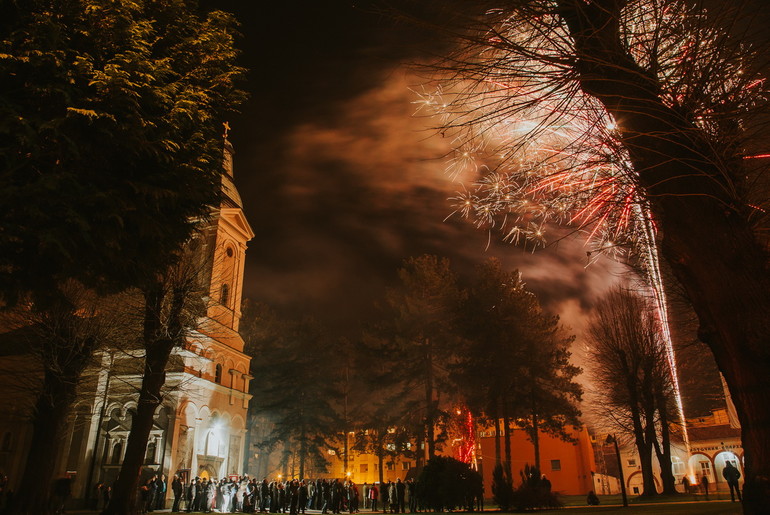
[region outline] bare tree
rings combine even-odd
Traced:
[[[767,49],[750,40],[751,20],[740,18],[741,3],[705,3],[674,0],[515,0],[492,6],[468,23],[461,34],[462,50],[438,65],[445,78],[440,95],[427,93],[422,101],[427,108],[438,107],[442,114],[442,133],[460,142],[452,163],[489,164],[477,188],[459,197],[458,208],[485,226],[502,228],[506,238],[544,243],[548,222],[564,222],[584,228],[596,241],[594,250],[623,249],[625,244],[637,245],[638,255],[657,254],[658,246],[693,305],[700,322],[700,338],[709,345],[726,380],[739,413],[746,456],[745,513],[761,513],[770,502],[770,442],[766,421],[770,416],[770,278],[766,245],[767,189],[765,130],[768,117]]]
[[[18,489],[34,489],[38,494],[34,496],[16,496],[8,509],[13,513],[48,513],[50,509],[51,488],[55,471],[55,460],[61,451],[65,427],[83,381],[86,368],[91,365],[95,350],[116,343],[123,330],[119,307],[114,297],[106,298],[72,280],[67,280],[48,296],[48,302],[33,301],[23,302],[2,313],[0,323],[5,329],[15,329],[5,335],[17,346],[25,348],[40,376],[26,367],[21,370],[5,370],[6,375],[16,376],[12,388],[20,389],[21,395],[35,397],[31,415],[32,434],[30,448]]]
[[[588,338],[590,349],[591,372],[597,391],[601,392],[601,414],[611,420],[620,429],[633,439],[641,463],[643,483],[642,495],[649,496],[657,493],[653,477],[652,453],[655,449],[660,464],[665,493],[676,493],[672,470],[668,419],[672,389],[671,374],[660,332],[659,321],[654,318],[655,311],[647,300],[637,294],[621,289],[614,289],[598,305],[588,329]]]
[[[136,499],[140,475],[157,408],[162,404],[167,367],[173,348],[184,345],[205,314],[206,306],[203,297],[208,291],[202,280],[204,273],[210,265],[203,253],[188,248],[176,264],[169,268],[165,274],[149,280],[145,287],[136,292],[137,298],[141,299],[141,337],[140,342],[144,355],[141,385],[139,391],[137,408],[132,420],[124,458],[115,484],[110,502],[103,513],[128,515],[136,512]]]

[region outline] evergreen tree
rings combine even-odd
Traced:
[[[342,396],[340,385],[344,371],[338,353],[333,350],[336,343],[323,333],[318,324],[310,320],[294,320],[263,311],[257,318],[266,324],[255,331],[255,324],[247,322],[253,330],[243,331],[247,352],[254,357],[251,363],[251,373],[254,377],[250,389],[252,396],[249,411],[270,421],[271,427],[263,439],[251,443],[268,453],[277,450],[297,458],[299,477],[305,477],[308,466],[312,465],[316,471],[325,471],[328,464],[326,457],[329,449],[339,451],[340,440],[336,438],[345,428],[339,409]]]
[[[541,426],[549,432],[566,438],[566,425],[576,425],[579,412],[574,404],[580,400],[581,388],[572,380],[581,370],[569,363],[568,347],[573,338],[564,337],[557,318],[548,316],[543,313],[535,296],[527,290],[519,273],[504,271],[497,260],[490,260],[479,267],[470,284],[460,317],[464,349],[459,353],[461,357],[453,369],[453,377],[462,390],[469,393],[467,401],[478,413],[495,423],[496,445],[496,464],[502,464],[507,477],[512,478],[510,434],[513,428],[513,419],[529,420],[530,437],[538,450],[538,433]],[[499,439],[501,432],[504,436],[505,456],[503,460]]]
[[[424,441],[428,459],[434,457],[441,437],[436,434],[436,429],[442,419],[443,409],[441,398],[447,403],[452,394],[447,382],[447,366],[454,358],[456,337],[453,330],[457,303],[461,295],[448,260],[428,255],[407,259],[399,272],[400,284],[387,292],[378,341],[379,345],[373,352],[380,357],[386,369],[383,375],[391,389],[392,409],[419,418],[415,420],[413,432],[417,435],[417,448],[421,449]],[[418,466],[423,464],[423,455],[417,457]]]

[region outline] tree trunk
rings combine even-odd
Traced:
[[[166,326],[162,321],[161,316],[164,298],[163,287],[156,283],[145,295],[144,333],[145,351],[145,363],[136,414],[133,419],[126,447],[125,457],[114,486],[110,503],[104,510],[103,515],[129,515],[137,512],[137,494],[149,436],[153,426],[155,413],[162,400],[161,390],[165,382],[165,371],[172,349],[178,343],[174,336],[182,334],[181,314],[184,304],[184,292],[176,290],[173,293]]]
[[[425,441],[424,434],[421,429],[417,435],[416,446],[417,447],[415,452],[416,458],[416,466],[420,467],[424,466],[425,462],[425,452],[424,445]]]
[[[770,276],[767,251],[757,239],[750,221],[753,209],[736,201],[732,194],[734,186],[725,175],[741,179],[743,163],[739,161],[723,163],[708,144],[702,130],[662,102],[655,78],[637,66],[620,41],[617,20],[624,2],[597,0],[590,4],[575,0],[559,0],[563,15],[574,41],[578,59],[575,66],[583,90],[598,99],[617,121],[620,137],[632,160],[660,231],[663,254],[691,301],[700,323],[700,338],[709,345],[730,389],[742,425],[742,442],[745,453],[744,513],[753,515],[765,512],[770,503],[770,406],[767,400],[770,396]]]
[[[384,507],[385,505],[385,501],[383,488],[384,482],[384,472],[383,468],[384,462],[384,434],[386,434],[386,430],[382,430],[384,431],[378,432],[378,443],[377,450],[378,466],[380,490],[379,495]],[[422,451],[421,450],[418,443],[418,452]],[[418,464],[422,461],[418,459]]]
[[[511,439],[511,423],[509,413],[509,403],[507,398],[503,400],[503,420],[504,442],[505,459],[504,462],[504,469],[508,479],[512,480],[513,476],[512,471],[512,462]]]
[[[96,340],[92,338],[78,341],[75,337],[71,322],[66,320],[58,320],[59,334],[51,335],[42,343],[46,348],[43,360],[44,373],[42,389],[35,404],[32,422],[33,432],[29,451],[19,486],[6,513],[36,515],[49,513],[56,462],[61,450],[61,445],[72,405],[76,397],[77,386],[84,370],[96,346]],[[64,313],[64,318],[77,316],[66,306],[59,304],[53,307],[52,311]]]
[[[539,423],[537,406],[534,391],[531,391],[531,411],[532,423],[530,437],[533,444],[534,452],[535,467],[540,474],[542,474],[540,459],[539,434]]]
[[[300,445],[299,468],[299,472],[298,479],[305,479],[305,463],[307,452],[307,447],[305,427],[303,422],[302,429],[300,439]],[[347,446],[347,433],[346,435],[346,448]],[[345,451],[347,457],[347,447]],[[345,467],[347,473],[347,463]]]
[[[670,434],[668,419],[668,402],[664,395],[659,394],[657,403],[660,423],[661,442],[659,446],[657,440],[654,441],[654,448],[661,470],[661,478],[664,495],[674,495],[677,493],[676,486],[676,479],[673,473]]]
[[[42,391],[35,405],[35,411],[32,424],[33,428],[31,443],[24,470],[18,489],[9,508],[7,513],[20,514],[40,515],[53,512],[50,505],[56,460],[59,454],[70,411],[76,395],[77,380],[85,365],[85,361],[75,377],[62,377],[60,372],[46,371]]]
[[[428,451],[428,461],[435,457],[435,417],[433,375],[433,358],[430,339],[426,338],[424,343],[425,347],[425,362],[426,366],[425,389],[426,415],[426,420],[425,424],[426,430],[426,436]]]
[[[498,402],[497,400],[494,402],[493,415],[495,435],[494,439],[495,447],[495,466],[502,466],[501,440],[500,429],[500,421],[498,409]]]

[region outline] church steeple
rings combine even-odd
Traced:
[[[226,206],[242,208],[242,201],[238,191],[233,182],[234,176],[234,148],[228,138],[230,127],[228,122],[224,122],[223,144],[223,163],[224,173],[222,175],[222,192],[223,194],[222,205]]]
[[[220,329],[237,332],[241,314],[240,308],[241,304],[246,243],[255,236],[244,215],[241,198],[233,180],[233,163],[234,149],[227,137],[230,129],[229,124],[224,123],[223,148],[222,200],[220,206],[212,214],[212,223],[208,230],[207,240],[211,249],[210,297],[211,301],[208,311],[208,317],[221,325]]]

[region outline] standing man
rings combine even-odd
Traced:
[[[723,471],[723,476],[728,484],[730,490],[731,500],[733,502],[735,502],[735,494],[737,491],[738,501],[742,502],[741,492],[739,486],[739,480],[741,476],[740,471],[729,462],[728,461]]]
[[[704,491],[705,496],[705,500],[709,501],[709,482],[708,475],[705,471],[701,478],[701,485]]]
[[[161,510],[165,508],[165,500],[167,489],[166,475],[162,474],[156,480],[156,489],[155,504],[154,508],[157,510]]]
[[[183,492],[183,486],[179,476],[175,474],[172,481],[172,491],[174,496],[174,500],[172,508],[172,512],[179,512],[180,504]]]
[[[397,513],[405,513],[405,501],[406,485],[402,482],[400,478],[397,478],[396,484],[397,504]]]

